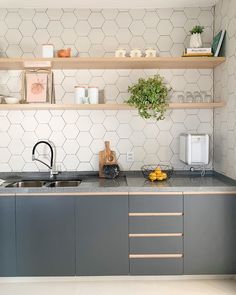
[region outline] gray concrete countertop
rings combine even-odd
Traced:
[[[57,179],[80,179],[82,180],[81,184],[77,187],[49,188],[51,187],[31,188],[8,188],[5,186],[11,182],[22,180],[34,180],[41,179],[48,180],[48,173],[0,173],[0,178],[7,181],[0,187],[0,194],[24,194],[31,193],[35,194],[52,193],[64,193],[90,193],[107,192],[105,193],[114,192],[158,192],[217,192],[236,192],[236,181],[215,172],[209,171],[203,178],[196,172],[188,172],[178,171],[173,174],[171,178],[166,181],[158,182],[151,182],[145,179],[140,172],[127,172],[122,174],[124,175],[116,179],[99,179],[97,174],[93,173],[71,172],[65,172],[58,175]]]

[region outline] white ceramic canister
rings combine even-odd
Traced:
[[[137,48],[132,50],[131,49],[130,56],[130,57],[135,58],[135,57],[139,58],[142,57],[142,53],[141,49]]]
[[[53,58],[54,56],[54,46],[51,44],[46,44],[42,45],[42,57],[45,58]]]
[[[86,88],[82,86],[75,86],[75,103],[78,104],[83,104],[84,99],[86,96]]]
[[[125,57],[126,55],[126,49],[122,48],[120,48],[116,50],[115,53],[115,57]]]
[[[89,87],[88,88],[88,95],[90,104],[98,104],[99,102],[99,91],[98,87],[95,87],[91,86]]]

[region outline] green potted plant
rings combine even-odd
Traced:
[[[129,105],[137,108],[139,113],[141,117],[146,119],[153,118],[157,120],[162,120],[165,118],[164,115],[167,109],[168,105],[168,95],[171,89],[166,86],[163,79],[160,75],[155,75],[154,77],[150,77],[146,79],[140,78],[137,83],[133,85],[128,87],[128,91],[130,94],[130,98],[126,101]]]
[[[201,26],[198,25],[194,26],[190,32],[191,34],[190,43],[190,47],[193,48],[198,48],[202,47],[202,44],[201,35],[204,31],[204,27],[202,26]]]

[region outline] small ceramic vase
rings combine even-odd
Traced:
[[[191,35],[190,42],[190,47],[193,48],[198,48],[202,47],[202,45],[201,34],[199,33],[195,33]]]

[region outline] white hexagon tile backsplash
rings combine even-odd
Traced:
[[[213,136],[213,110],[178,110],[168,111],[165,120],[157,123],[151,120],[144,120],[139,117],[136,111],[76,111],[71,110],[63,111],[43,111],[0,111],[0,171],[23,171],[46,170],[40,164],[31,162],[31,150],[36,141],[42,139],[51,140],[56,147],[56,159],[60,169],[65,170],[98,170],[98,151],[104,148],[104,140],[110,140],[112,147],[117,153],[119,162],[122,169],[133,170],[139,169],[143,164],[158,163],[170,163],[177,169],[188,168],[178,160],[178,137],[181,132],[206,132]],[[119,47],[125,48],[129,51],[133,48],[139,48],[143,50],[148,47],[156,48],[160,56],[180,56],[189,42],[189,30],[195,25],[200,24],[205,26],[203,37],[204,44],[208,46],[212,42],[214,8],[184,8],[182,9],[122,10],[35,9],[0,9],[0,55],[11,57],[36,57],[41,56],[41,44],[48,43],[54,44],[56,50],[66,47],[71,47],[74,55],[87,56],[114,56],[114,51]],[[121,103],[128,98],[127,87],[142,77],[147,77],[159,72],[173,89],[171,100],[176,102],[179,96],[184,92],[204,91],[213,96],[213,70],[57,70],[54,71],[56,99],[56,103],[74,103],[74,86],[79,84],[99,86],[101,96],[106,103]],[[0,93],[19,96],[21,84],[21,71],[0,71]],[[135,162],[126,162],[126,152],[134,151]],[[213,144],[211,144],[211,156],[213,153]],[[41,150],[44,155],[46,150]]]

